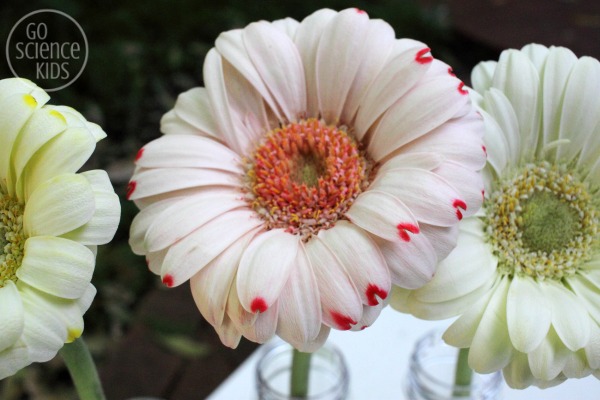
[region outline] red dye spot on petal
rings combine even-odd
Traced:
[[[136,155],[134,162],[136,162],[140,159],[141,159],[142,156],[144,152],[144,148],[142,148],[144,147],[140,148]]]
[[[433,61],[433,56],[429,55],[426,54],[430,52],[430,48],[425,48],[419,51],[418,51],[415,57],[415,61],[416,61],[421,64],[425,64],[429,63]]]
[[[361,330],[363,330],[367,328],[368,326],[367,325],[363,325],[360,329]]]
[[[260,312],[260,313],[265,312],[268,308],[268,306],[265,300],[261,297],[257,297],[253,299],[253,300],[250,307],[251,308],[251,312],[255,313]]]
[[[358,323],[351,318],[335,311],[331,311],[331,316],[336,324],[340,330],[350,330],[352,325]]]
[[[462,82],[460,82],[459,86],[458,84],[458,89],[459,93],[463,95],[467,95],[469,91],[464,88],[465,84]]]
[[[487,150],[485,145],[483,145],[481,146],[483,151],[484,151],[484,152],[487,157]]]
[[[134,192],[136,188],[137,184],[137,182],[135,181],[130,181],[128,184],[127,188],[127,192],[126,197],[128,201]]]
[[[173,287],[174,283],[174,279],[172,275],[171,275],[168,274],[163,277],[162,282],[165,286],[170,287],[168,288]]]
[[[373,284],[369,284],[366,290],[366,296],[368,300],[368,305],[371,306],[375,306],[380,303],[376,297],[377,296],[382,299],[383,299],[387,298],[388,292]]]
[[[366,14],[366,11],[356,8],[354,8],[355,11],[360,14]]]
[[[457,75],[453,72],[453,71],[452,67],[449,67],[448,70],[448,74],[454,77]]]
[[[456,215],[458,219],[458,220],[462,220],[463,216],[463,215],[460,209],[465,210],[467,210],[467,206],[465,202],[459,199],[455,199],[453,203],[453,207],[456,208]]]
[[[411,223],[401,223],[397,225],[399,236],[403,241],[408,242],[410,241],[410,237],[407,232],[407,231],[414,234],[418,234],[420,232],[419,227]]]
[[[485,199],[485,190],[481,190],[482,198]]]

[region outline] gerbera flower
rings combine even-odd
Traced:
[[[21,79],[0,79],[0,345],[0,380],[12,374],[30,363],[46,361],[54,357],[63,344],[79,337],[83,330],[83,315],[97,292],[90,282],[94,268],[96,245],[110,241],[116,230],[120,215],[120,204],[106,173],[98,170],[75,174],[91,155],[97,141],[106,136],[97,125],[86,121],[79,113],[68,107],[44,105],[50,97],[31,82]]]
[[[569,378],[583,377],[593,372],[600,377],[600,260],[598,231],[600,168],[600,62],[590,57],[578,58],[566,48],[529,45],[520,50],[504,50],[498,62],[481,63],[474,70],[472,76],[476,101],[486,125],[486,142],[489,163],[486,168],[486,204],[479,215],[461,221],[457,248],[442,264],[431,282],[416,291],[397,290],[392,305],[423,318],[438,319],[461,315],[445,333],[444,338],[450,345],[469,349],[469,364],[476,371],[484,373],[502,369],[508,384],[521,389],[530,385],[550,386]]]
[[[393,284],[412,288],[421,286],[433,276],[436,263],[454,247],[457,221],[480,208],[483,184],[477,171],[485,165],[482,122],[471,106],[467,91],[446,65],[434,59],[426,45],[413,40],[395,39],[393,29],[381,20],[370,20],[364,11],[351,9],[340,12],[320,10],[299,23],[289,18],[269,23],[264,21],[221,34],[205,58],[204,75],[205,88],[196,88],[180,95],[175,106],[162,120],[163,136],[142,148],[136,158],[137,167],[129,187],[129,197],[142,209],[132,224],[130,243],[135,253],[145,255],[150,267],[169,288],[190,280],[192,292],[200,312],[216,329],[225,345],[236,347],[241,336],[262,343],[276,333],[301,350],[312,350],[324,342],[330,329],[363,329],[376,319]]]

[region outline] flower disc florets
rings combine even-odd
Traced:
[[[247,167],[247,198],[251,205],[265,221],[268,228],[282,228],[293,234],[299,234],[306,240],[321,229],[327,229],[343,216],[354,200],[367,186],[368,169],[370,164],[360,151],[355,141],[346,131],[344,127],[329,126],[315,118],[283,126],[270,132],[255,152]]]
[[[551,165],[547,161],[536,164],[529,164],[512,179],[499,183],[486,206],[487,235],[499,260],[499,270],[506,275],[522,274],[541,279],[561,279],[566,275],[573,275],[581,265],[591,257],[591,249],[598,232],[598,221],[597,210],[585,185],[564,166]]]
[[[17,282],[16,272],[23,258],[23,250],[25,242],[25,238],[23,232],[23,206],[9,196],[0,192],[0,289],[9,281]]]

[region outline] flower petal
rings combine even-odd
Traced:
[[[147,230],[157,217],[173,204],[183,199],[182,197],[172,197],[152,204],[142,209],[134,218],[131,224],[130,229],[129,244],[133,252],[138,255],[143,255],[147,253],[146,245],[144,241]]]
[[[179,95],[175,104],[173,111],[180,119],[197,129],[200,135],[211,137],[216,139],[220,138],[216,124],[213,117],[207,90],[201,87],[197,87],[184,92]]]
[[[375,242],[361,229],[347,221],[338,221],[335,226],[330,229],[320,231],[318,236],[337,258],[348,273],[360,295],[364,305],[375,306],[385,300],[391,288],[390,275],[384,258]]]
[[[507,321],[509,334],[514,347],[519,351],[525,353],[529,353],[539,346],[548,332],[551,322],[551,310],[548,306],[543,293],[537,284],[529,277],[522,277],[515,275],[510,285],[507,300]]]
[[[273,337],[276,332],[279,310],[279,304],[277,300],[271,307],[264,312],[258,314],[253,324],[245,326],[242,330],[242,334],[248,339],[257,343],[264,343]]]
[[[569,351],[563,344],[563,343],[552,326],[547,335],[538,348],[528,354],[528,359],[532,373],[535,378],[547,381],[555,379],[560,374],[568,359]]]
[[[309,242],[305,244],[305,249],[315,274],[320,292],[323,322],[327,325],[333,328],[343,330],[348,330],[360,320],[362,316],[362,302],[355,286],[351,278],[345,270],[337,258],[318,237],[313,236]]]
[[[460,198],[464,201],[467,207],[461,211],[463,218],[474,215],[481,207],[483,203],[484,193],[484,186],[481,174],[471,169],[452,161],[446,161],[432,172],[446,180],[459,194]]]
[[[504,93],[495,88],[491,88],[489,91],[485,92],[482,104],[484,120],[486,127],[486,133],[485,138],[487,146],[487,140],[492,137],[492,133],[500,134],[505,138],[506,148],[504,154],[509,161],[511,165],[515,165],[519,159],[519,155],[521,151],[521,147],[519,129],[519,122],[515,110],[509,100]],[[488,120],[488,116],[492,116],[493,122]],[[490,155],[493,151],[493,147],[490,147]],[[487,133],[491,126],[492,131]],[[489,146],[496,142],[492,141]],[[500,131],[496,128],[499,127]]]
[[[458,224],[448,227],[442,227],[423,223],[419,223],[419,227],[422,235],[428,239],[430,243],[436,243],[433,247],[438,260],[444,260],[456,246],[459,232],[458,231]]]
[[[23,222],[24,232],[28,237],[42,235],[58,236],[71,231],[85,224],[93,217],[95,208],[93,190],[87,179],[81,175],[71,174],[65,174],[53,178],[39,185],[31,195],[24,211]]]
[[[223,323],[215,328],[215,329],[218,334],[221,341],[224,345],[233,349],[237,348],[241,339],[241,334],[235,325],[229,317],[226,314],[224,317]]]
[[[165,258],[161,271],[162,282],[169,287],[177,286],[186,281],[203,268],[219,254],[245,234],[262,224],[262,220],[258,219],[253,211],[238,209],[223,214],[210,221],[180,241],[171,246]]]
[[[280,337],[302,351],[306,345],[313,342],[319,334],[321,329],[321,305],[317,282],[311,266],[304,251],[297,251],[295,263],[288,280],[279,297],[279,311],[277,333]]]
[[[203,168],[221,170],[239,174],[243,173],[240,157],[235,153],[225,146],[211,139],[195,136],[173,134],[164,136],[149,143],[141,149],[136,160],[137,165],[144,168]]]
[[[322,31],[316,54],[316,79],[318,91],[319,109],[321,117],[328,123],[339,123],[345,102],[360,65],[356,58],[363,55],[369,19],[366,13],[361,13],[353,9],[347,9],[338,13]]]
[[[527,354],[516,351],[514,351],[512,360],[507,366],[503,368],[503,376],[509,386],[515,389],[524,389],[534,384],[535,379],[530,368]]]
[[[85,246],[76,242],[66,239],[48,236],[30,237],[25,243],[24,250],[25,255],[23,258],[21,267],[17,270],[17,277],[29,285],[49,294],[66,299],[75,299],[81,297],[91,280],[95,264],[94,254]]]
[[[263,313],[275,303],[295,266],[299,245],[299,238],[295,235],[290,234],[281,229],[273,229],[255,237],[245,251],[240,261],[237,278],[237,289],[240,302],[246,310],[255,313]]]
[[[488,61],[484,62],[481,62],[474,67],[471,73],[471,80],[473,88],[479,93],[483,93],[491,87],[493,78],[497,65],[497,61]]]
[[[9,280],[0,289],[0,353],[14,345],[21,336],[24,328],[24,313],[21,298],[17,288],[13,282]]]
[[[360,194],[346,213],[346,217],[355,224],[374,235],[390,241],[411,241],[411,236],[420,233],[418,223],[408,207],[395,197],[383,191],[375,190],[370,190]]]

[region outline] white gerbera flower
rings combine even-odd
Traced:
[[[171,287],[189,280],[197,306],[227,346],[236,347],[241,336],[262,343],[276,333],[301,350],[316,349],[325,340],[330,329],[361,329],[374,323],[393,284],[413,288],[421,286],[433,276],[437,262],[454,247],[458,219],[473,214],[481,205],[483,184],[478,171],[485,165],[482,118],[473,111],[467,91],[445,63],[434,60],[425,44],[406,39],[395,40],[393,29],[381,20],[370,20],[364,11],[351,9],[340,12],[320,10],[299,23],[291,19],[253,23],[245,28],[222,33],[204,61],[205,88],[196,88],[180,95],[175,107],[162,119],[162,131],[167,135],[141,148],[136,160],[137,168],[130,183],[129,196],[142,209],[132,225],[130,242],[135,253],[146,255],[150,269]]]
[[[498,62],[481,63],[474,70],[472,76],[477,102],[486,125],[486,142],[489,163],[486,169],[487,203],[479,215],[461,221],[458,246],[442,264],[433,280],[420,290],[395,292],[393,305],[423,318],[435,319],[461,315],[443,336],[447,342],[458,347],[470,347],[469,363],[476,371],[484,373],[502,369],[509,385],[520,388],[531,385],[550,386],[569,378],[583,377],[600,370],[600,259],[598,235],[600,168],[600,62],[590,57],[577,58],[569,49],[528,45],[520,51],[510,50],[503,52]]]
[[[90,171],[79,174],[75,173],[91,155],[97,141],[106,136],[97,125],[88,122],[76,111],[67,107],[43,105],[50,99],[46,93],[29,81],[18,79],[0,80],[0,380],[12,374],[30,363],[49,361],[64,344],[79,337],[83,330],[83,315],[97,292],[90,282],[94,268],[96,245],[110,241],[115,233],[120,215],[119,201],[104,171]]]

